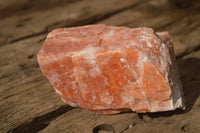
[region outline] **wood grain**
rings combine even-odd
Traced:
[[[187,7],[183,8],[177,8],[166,0],[145,0],[141,1],[137,0],[128,0],[121,2],[121,0],[102,0],[98,1],[92,0],[78,0],[73,2],[57,4],[46,9],[35,7],[26,9],[25,11],[20,9],[16,12],[10,11],[10,16],[2,16],[0,23],[0,107],[0,132],[26,133],[28,132],[32,133],[39,132],[43,133],[50,132],[69,132],[82,133],[96,132],[100,130],[99,132],[121,132],[125,133],[140,132],[193,132],[200,131],[200,90],[200,70],[200,17],[199,10]],[[185,96],[187,109],[186,111],[179,111],[148,114],[124,113],[116,115],[98,115],[79,108],[73,108],[65,105],[55,93],[47,80],[42,74],[37,63],[36,55],[43,43],[48,32],[54,28],[76,26],[88,24],[103,23],[108,25],[112,25],[134,27],[139,27],[143,26],[155,28],[157,32],[165,30],[169,32],[175,44],[175,49],[178,60]]]
[[[0,79],[0,87],[1,85],[0,94],[0,130],[6,132],[10,129],[20,125],[21,124],[35,118],[35,116],[39,116],[45,114],[54,110],[65,104],[54,94],[53,90],[48,82],[41,73],[38,65],[35,56],[42,44],[37,42],[44,36],[39,36],[41,37],[34,38],[27,40],[11,45],[6,45],[0,49],[0,53],[6,56],[1,56],[0,71],[1,78]]]
[[[83,132],[84,133],[91,133],[96,132],[100,130],[104,130],[114,132],[114,131],[117,132],[122,131],[128,128],[129,128],[129,126],[134,124],[134,121],[139,119],[139,118],[136,114],[132,113],[126,113],[115,115],[100,115],[88,112],[82,109],[80,109],[78,108],[64,114],[59,117],[52,122],[50,123],[48,127],[40,131],[40,133],[55,132],[62,132],[71,133],[75,132],[79,133]]]
[[[25,12],[23,11],[16,13],[14,16],[1,19],[0,26],[1,31],[0,34],[1,35],[0,40],[0,45],[4,45],[8,43],[12,43],[18,41],[31,37],[40,35],[46,33],[55,28],[72,26],[83,25],[95,22],[101,19],[109,16],[120,11],[125,9],[130,8],[139,2],[139,0],[127,0],[123,2],[119,2],[122,0],[111,0],[107,1],[97,0],[99,1],[93,0],[83,0],[85,1],[75,2],[68,4],[68,3],[63,5],[55,6],[55,8],[48,10],[29,10]],[[15,29],[15,32],[13,32],[13,29]]]
[[[28,0],[19,0],[15,1],[11,0],[1,0],[0,3],[0,18],[3,17],[8,16],[12,16],[10,15],[16,14],[16,12],[31,10],[42,9],[45,7],[45,9],[49,9],[53,7],[54,6],[63,4],[67,4],[78,1],[80,0],[36,0],[32,1]]]

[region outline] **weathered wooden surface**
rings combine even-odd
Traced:
[[[123,2],[119,2],[122,0],[107,0],[109,1],[104,0],[100,0],[96,1],[97,0],[81,0],[83,1],[79,1],[71,3],[62,4],[53,8],[45,10],[43,9],[38,10],[34,10],[20,11],[16,13],[11,17],[7,17],[1,20],[1,24],[0,27],[1,31],[0,33],[1,37],[0,42],[3,46],[6,43],[12,43],[18,41],[35,36],[39,36],[39,35],[47,33],[51,30],[55,28],[62,27],[82,25],[86,24],[93,23],[103,18],[109,17],[109,16],[122,10],[130,8],[136,5],[141,2],[138,0],[127,0]],[[13,29],[15,29],[15,32],[13,32]]]
[[[195,9],[190,7],[177,8],[169,3],[168,0],[126,0],[122,2],[121,0],[77,0],[73,1],[69,0],[50,1],[47,9],[42,8],[44,3],[41,1],[41,6],[37,6],[34,2],[30,4],[25,0],[19,0],[22,4],[15,9],[11,9],[0,17],[0,75],[0,132],[28,133],[39,132],[43,133],[56,132],[88,133],[95,132],[100,129],[104,132],[108,131],[117,133],[121,132],[125,133],[140,132],[200,132],[200,39],[200,18],[199,9]],[[135,27],[145,26],[154,28],[158,31],[168,30],[174,42],[185,96],[187,109],[183,111],[178,110],[173,112],[168,112],[148,114],[124,113],[116,115],[99,115],[91,113],[79,108],[73,108],[65,105],[55,93],[49,83],[42,74],[38,66],[36,59],[36,55],[44,40],[47,33],[54,28],[84,25],[94,23],[102,23],[112,25]],[[5,10],[2,6],[2,2],[7,0],[0,1],[0,10]],[[24,5],[32,5],[31,8],[23,9]],[[5,5],[12,8],[12,2],[11,5]]]

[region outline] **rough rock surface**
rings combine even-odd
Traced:
[[[182,97],[182,89],[176,65],[173,45],[167,32],[156,33],[150,28],[134,28],[107,26],[99,24],[100,25],[91,25],[79,27],[58,29],[50,32],[43,46],[37,55],[39,64],[43,73],[49,80],[53,86],[56,92],[62,99],[66,103],[72,106],[79,106],[84,108],[93,112],[108,114],[113,114],[129,110],[140,112],[152,112],[172,110],[179,108],[185,108]]]

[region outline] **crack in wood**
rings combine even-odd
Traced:
[[[200,24],[196,24],[196,25],[192,27],[185,33],[186,35],[192,32],[198,28],[199,26],[200,28]],[[186,25],[189,27],[190,25],[191,24]]]
[[[58,117],[59,116],[75,108],[68,105],[64,105],[66,106],[62,106],[57,109],[53,111],[38,117],[35,117],[34,119],[29,122],[23,123],[17,127],[13,129],[11,129],[7,132],[10,133],[34,133],[38,132],[38,131],[43,129],[48,126],[51,122],[52,121]]]
[[[21,41],[31,38],[39,36],[47,33],[49,31],[45,30],[43,31],[42,31],[38,33],[33,34],[21,37],[10,41],[7,43],[10,44],[15,43]]]
[[[135,3],[131,5],[121,9],[115,11],[110,13],[103,16],[99,19],[96,19],[98,20],[91,22],[93,23],[88,23],[90,24],[99,22],[97,21],[102,21],[111,17],[112,16],[120,13],[133,8],[137,6],[138,6],[144,2],[148,1],[146,0],[142,0],[137,3]]]
[[[199,50],[200,50],[200,44],[196,46],[193,50],[189,51],[185,50],[187,51],[185,51],[181,54],[177,56],[176,57],[177,60],[179,60],[188,55]]]
[[[199,50],[200,50],[200,42],[198,45],[191,50],[189,52],[187,49],[181,54],[177,56],[176,57],[177,60],[179,60],[188,55]],[[190,33],[197,29],[200,25],[200,24],[197,24],[195,25],[187,31],[185,32],[185,36],[186,36]],[[187,26],[188,26],[191,24],[189,23]]]
[[[170,22],[166,24],[155,28],[154,30],[158,31],[163,29],[176,23],[183,20],[185,17],[181,17],[183,18],[179,18]]]

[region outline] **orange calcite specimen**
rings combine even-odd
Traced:
[[[113,114],[129,110],[140,112],[152,112],[172,110],[179,108],[184,108],[184,104],[182,98],[181,83],[180,83],[176,65],[173,45],[167,32],[156,33],[152,28],[134,28],[107,26],[101,24],[99,25],[91,25],[79,27],[58,29],[51,32],[48,36],[37,56],[40,67],[43,73],[49,80],[56,92],[61,97],[64,102],[72,106],[78,106],[97,113],[109,114]]]

